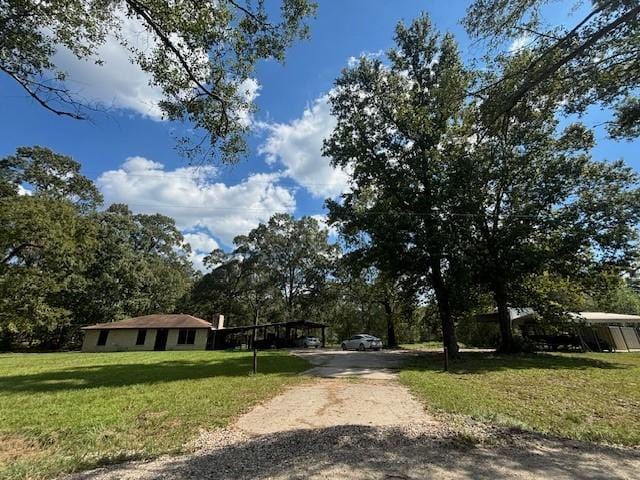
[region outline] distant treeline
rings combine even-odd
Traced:
[[[422,275],[414,275],[409,267],[403,272],[384,271],[356,243],[329,238],[328,231],[310,217],[295,219],[287,214],[277,214],[247,234],[236,238],[233,252],[213,251],[204,259],[206,273],[195,271],[189,260],[190,249],[172,219],[163,215],[133,214],[126,205],[115,204],[101,210],[102,197],[92,182],[79,173],[79,164],[72,159],[40,147],[20,148],[15,154],[0,161],[0,240],[2,244],[2,263],[0,267],[0,337],[2,349],[65,349],[78,347],[81,326],[159,312],[185,312],[207,319],[224,312],[229,326],[262,323],[302,318],[330,324],[329,341],[336,341],[361,331],[378,335],[390,344],[443,339],[435,294]],[[617,272],[601,271],[579,283],[548,272],[530,277],[526,290],[533,293],[521,305],[539,304],[541,298],[558,310],[577,309],[597,309],[640,314],[640,296],[632,289],[632,279],[622,279]],[[477,285],[460,284],[460,289],[474,294],[454,313],[459,337],[466,344],[497,347],[500,337],[497,326],[476,323],[475,314],[496,308],[492,298]]]

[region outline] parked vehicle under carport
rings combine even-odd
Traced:
[[[302,347],[305,348],[318,348],[321,346],[321,342],[317,337],[309,336],[306,336],[296,339],[296,346]]]

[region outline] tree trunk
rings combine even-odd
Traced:
[[[448,350],[449,357],[453,358],[457,357],[459,351],[455,331],[455,325],[451,313],[449,301],[449,293],[443,279],[439,260],[431,260],[430,264],[431,270],[432,285],[435,295],[442,326],[443,344]]]
[[[515,344],[513,337],[511,319],[507,301],[507,298],[505,286],[500,283],[496,283],[494,287],[494,297],[497,307],[497,311],[501,337],[501,341],[497,351],[504,353],[513,353],[518,350]]]
[[[398,347],[395,331],[392,308],[389,301],[383,302],[387,324],[387,341],[388,347]]]

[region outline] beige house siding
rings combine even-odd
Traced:
[[[105,346],[97,346],[100,330],[86,330],[83,342],[82,351],[87,352],[137,351],[150,351],[154,350],[156,334],[157,329],[146,329],[147,331],[144,345],[136,345],[136,341],[138,333],[138,329],[110,329]],[[207,341],[208,329],[196,329],[194,344],[177,345],[179,329],[169,329],[166,347],[166,350],[205,350]]]

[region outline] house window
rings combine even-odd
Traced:
[[[97,342],[97,346],[104,346],[106,345],[107,337],[108,339],[109,330],[100,330]]]
[[[180,329],[178,333],[178,339],[177,343],[182,345],[187,344],[191,345],[195,343],[195,337],[196,329]]]
[[[137,333],[136,345],[145,345],[146,335],[147,330],[145,329],[139,329]]]

